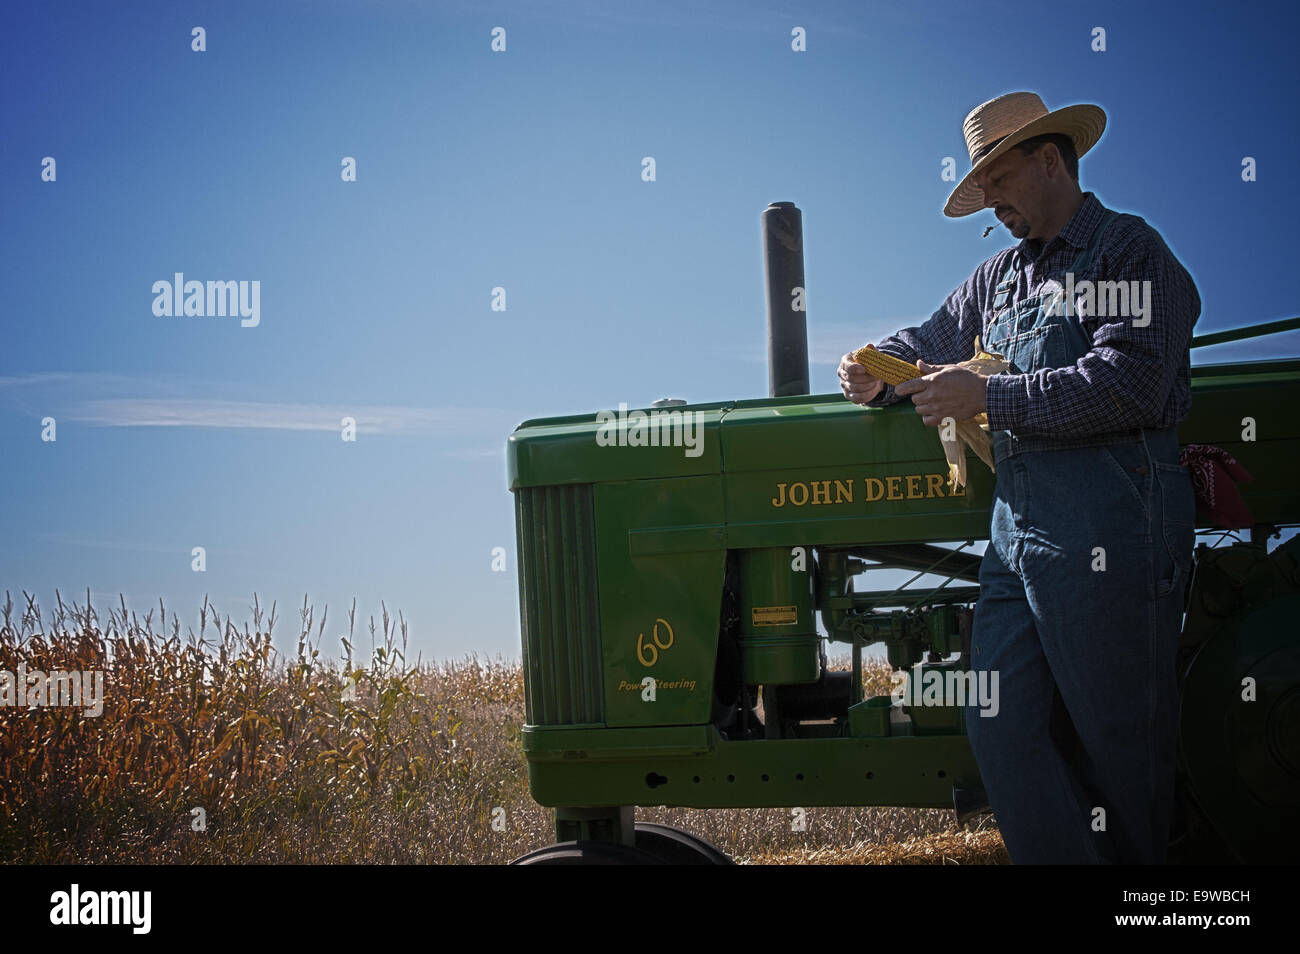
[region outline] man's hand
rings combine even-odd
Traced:
[[[966,420],[986,411],[987,375],[950,365],[933,366],[919,360],[918,366],[923,376],[895,385],[895,394],[904,396],[911,395],[916,409],[926,426],[939,427],[946,417],[957,421]]]
[[[884,382],[873,376],[861,365],[853,361],[852,353],[846,353],[843,357],[838,370],[842,390],[846,398],[854,403],[864,405],[878,396],[884,388]]]

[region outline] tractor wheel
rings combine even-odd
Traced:
[[[660,824],[647,822],[635,822],[636,848],[660,859],[665,863],[677,865],[735,865],[732,859],[707,841],[686,831]]]
[[[638,831],[638,847],[595,841],[571,841],[558,843],[529,853],[512,861],[510,865],[661,865],[667,862],[639,848],[640,839]]]

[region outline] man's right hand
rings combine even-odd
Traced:
[[[847,353],[843,357],[838,370],[842,390],[846,398],[854,403],[864,405],[878,396],[884,389],[884,382],[870,374],[865,367],[853,361],[853,353]],[[866,345],[874,350],[873,345]]]

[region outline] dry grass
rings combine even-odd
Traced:
[[[1001,838],[996,830],[954,831],[923,836],[908,837],[899,843],[881,844],[862,842],[846,847],[825,847],[766,852],[754,855],[748,860],[755,864],[823,864],[840,865],[885,864],[889,865],[984,864],[1009,864],[1010,860]]]
[[[435,664],[406,661],[406,623],[387,614],[369,622],[371,648],[363,664],[354,660],[354,619],[351,613],[341,662],[325,662],[318,648],[327,623],[303,603],[295,655],[284,658],[272,648],[275,607],[267,617],[254,600],[252,628],[223,620],[205,600],[196,635],[161,607],[141,618],[123,605],[102,618],[95,608],[59,601],[48,620],[31,597],[18,610],[6,594],[0,638],[0,670],[105,670],[103,715],[89,718],[78,708],[0,706],[0,863],[501,863],[554,841],[551,813],[531,800],[518,730],[524,716],[522,672],[514,662],[466,659]],[[743,863],[934,863],[1007,861],[996,832],[958,832],[950,812],[885,808],[809,808],[807,832],[792,832],[788,810],[639,809],[638,818],[674,824],[703,836]],[[505,831],[493,831],[490,820],[495,807],[505,808]],[[193,831],[194,807],[206,812],[206,831]],[[867,671],[887,687],[887,672]]]

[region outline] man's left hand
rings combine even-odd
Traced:
[[[946,417],[957,421],[966,420],[986,411],[986,394],[988,375],[951,365],[933,366],[919,360],[918,366],[923,376],[895,385],[895,394],[902,396],[911,395],[915,407],[926,426],[939,427]]]

